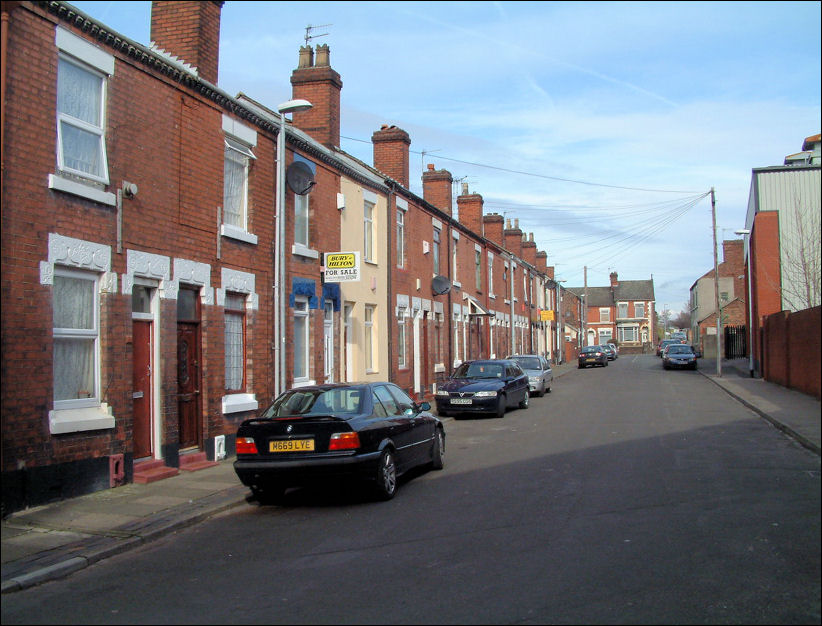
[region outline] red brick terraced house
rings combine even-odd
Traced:
[[[609,277],[610,285],[606,287],[577,287],[568,288],[585,301],[585,318],[583,322],[583,345],[590,345],[608,343],[616,343],[622,353],[640,353],[653,351],[654,338],[655,301],[653,279],[645,280],[619,280],[617,272],[612,272]]]
[[[218,48],[222,2],[152,2],[151,47],[127,39],[64,2],[2,2],[3,31],[2,328],[2,456],[3,513],[130,482],[147,482],[212,464],[233,455],[237,424],[271,401],[281,388],[331,381],[376,378],[394,381],[419,398],[430,398],[443,376],[462,360],[537,351],[569,355],[567,336],[579,341],[579,298],[556,284],[545,253],[517,225],[482,211],[482,198],[464,188],[457,198],[458,216],[452,215],[452,174],[430,167],[423,175],[423,198],[409,191],[409,135],[400,128],[385,125],[373,134],[374,164],[369,166],[339,150],[341,77],[331,68],[328,46],[303,47],[291,78],[293,95],[314,105],[285,122],[283,167],[310,171],[310,190],[284,189],[284,205],[277,214],[277,152],[283,120],[273,108],[218,88]],[[324,254],[343,251],[359,254],[361,279],[355,286],[325,281]]]

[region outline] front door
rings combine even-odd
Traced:
[[[178,294],[177,346],[179,439],[180,449],[201,446],[201,405],[200,328],[199,319],[200,315],[199,294],[198,290],[181,288]]]
[[[133,434],[134,458],[139,459],[152,456],[152,366],[151,362],[152,346],[152,322],[143,320],[133,320]]]

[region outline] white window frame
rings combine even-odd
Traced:
[[[453,244],[451,261],[452,267],[452,284],[459,289],[461,285],[458,278],[458,245],[460,238],[459,232],[452,232],[452,246]]]
[[[99,310],[100,306],[99,291],[99,276],[94,273],[55,265],[54,272],[54,279],[67,278],[91,282],[91,291],[93,300],[90,304],[92,312],[91,328],[67,328],[53,327],[53,338],[55,347],[61,340],[83,340],[91,342],[92,372],[92,382],[94,389],[88,390],[89,395],[83,398],[61,399],[53,398],[53,407],[55,411],[66,409],[76,409],[100,406],[100,323]],[[56,381],[53,386],[55,392],[58,387]],[[56,357],[53,357],[56,366]]]
[[[610,308],[606,307],[600,307],[599,310],[599,322],[611,322],[610,315]]]
[[[309,194],[299,195],[295,193],[294,196],[294,243],[295,247],[310,248],[310,209]],[[304,238],[301,238],[300,233],[304,229]]]
[[[628,302],[617,302],[617,319],[628,319]]]
[[[363,346],[364,352],[366,373],[375,373],[374,362],[374,320],[377,306],[366,304],[364,308],[363,334],[364,340]]]
[[[257,142],[257,132],[224,115],[222,123],[222,127],[225,134],[224,141],[224,170],[230,159],[234,158],[236,163],[242,168],[242,188],[238,223],[229,222],[226,218],[227,212],[226,194],[228,182],[228,178],[224,172],[223,193],[223,205],[221,219],[221,235],[239,239],[246,242],[256,244],[258,238],[249,232],[248,225],[250,206],[248,188],[250,167],[256,157],[252,151]],[[232,210],[232,214],[238,213]]]
[[[645,304],[643,303],[635,302],[634,305],[635,313],[635,317],[640,318],[645,318]]]
[[[396,214],[397,240],[397,267],[404,268],[405,264],[405,212],[401,209],[397,207]]]
[[[293,337],[294,339],[294,359],[292,372],[294,379],[294,383],[301,383],[305,384],[310,382],[310,316],[309,297],[295,294],[293,311],[294,323]],[[298,356],[297,345],[297,335],[298,331],[302,336],[303,350]],[[297,368],[301,362],[303,370],[298,372]]]
[[[363,207],[363,234],[364,238],[363,245],[364,261],[372,263],[375,261],[374,254],[374,210],[376,203],[364,198]]]
[[[482,252],[480,246],[475,246],[475,287],[478,293],[482,290],[482,278],[481,274],[482,266]]]
[[[488,252],[488,290],[489,298],[496,298],[493,290],[493,272],[494,256],[492,252]]]
[[[433,271],[434,275],[439,275],[440,269],[440,256],[441,234],[441,228],[434,227],[432,235],[432,257]]]
[[[225,373],[224,388],[228,394],[243,392],[246,386],[247,364],[247,295],[239,292],[226,292],[225,297],[224,309],[225,325],[224,335],[225,355]],[[229,319],[239,318],[240,341],[238,351],[237,344],[229,341],[229,333],[237,329],[231,327]],[[239,385],[232,387],[237,368],[241,371]],[[231,298],[238,299],[239,306],[228,306]]]
[[[407,330],[406,321],[407,311],[406,307],[401,306],[397,308],[397,321],[398,325],[397,346],[398,368],[407,368]]]
[[[48,187],[54,189],[80,196],[105,204],[116,205],[116,194],[105,192],[100,186],[109,184],[106,143],[107,95],[107,79],[114,74],[114,57],[82,38],[62,28],[55,28],[55,45],[58,50],[58,73],[60,63],[69,63],[99,79],[100,88],[99,119],[97,124],[80,119],[59,110],[58,100],[55,104],[57,131],[56,147],[57,174],[49,174]],[[100,164],[98,173],[87,172],[68,166],[65,162],[63,128],[64,124],[99,137],[99,153]],[[59,92],[59,76],[56,88]],[[64,179],[63,174],[69,175]]]

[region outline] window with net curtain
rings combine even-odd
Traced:
[[[225,389],[231,391],[242,391],[245,386],[245,310],[246,298],[243,294],[226,293],[224,309],[225,315]]]
[[[61,56],[58,61],[57,100],[58,132],[58,164],[60,169],[100,182],[109,183],[105,149],[104,118],[104,95],[105,75],[77,62]]]
[[[231,138],[225,138],[224,163],[224,180],[223,219],[224,223],[247,231],[248,179],[250,160],[255,158],[249,147]]]
[[[93,274],[55,268],[53,287],[53,364],[54,408],[80,408],[99,404],[99,392],[97,382],[97,354],[99,334],[97,308],[97,277]]]

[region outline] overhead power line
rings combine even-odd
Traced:
[[[685,194],[702,193],[697,191],[669,190],[634,187],[605,184],[582,180],[559,177],[516,170],[485,164],[457,159],[439,155],[434,158],[493,170],[556,181],[606,188],[636,191],[663,193],[672,193]],[[341,135],[341,138],[364,143],[371,143],[370,141],[344,136]],[[430,152],[420,152],[409,150],[409,152],[422,155],[430,153]]]

